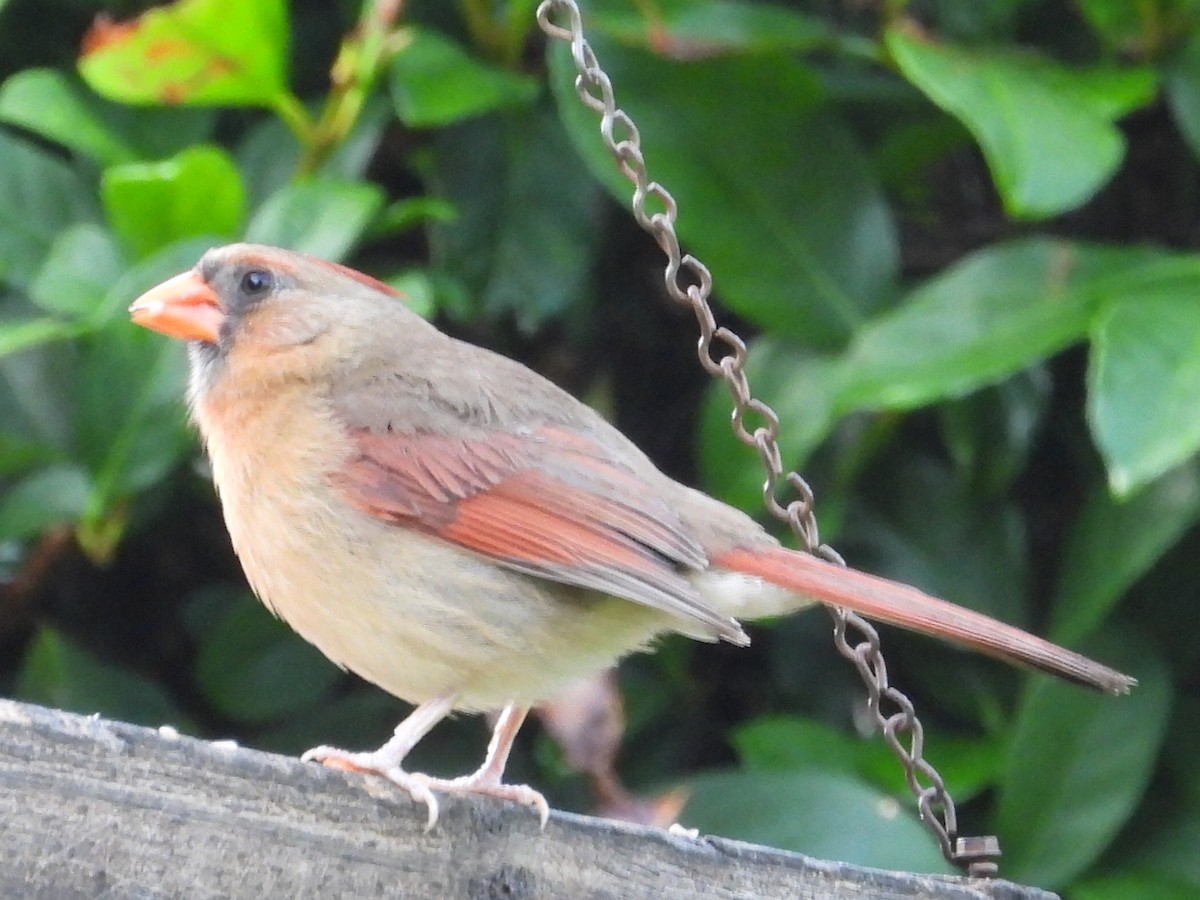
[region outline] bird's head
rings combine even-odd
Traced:
[[[386,284],[343,266],[278,248],[248,244],[235,244],[207,251],[195,267],[147,291],[128,308],[134,323],[188,342],[193,374],[193,392],[203,393],[231,370],[257,375],[259,380],[320,377],[324,368],[361,350],[356,344],[367,336],[393,332],[397,317],[424,324],[395,300],[400,295]]]

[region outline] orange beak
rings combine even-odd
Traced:
[[[217,295],[193,270],[172,278],[141,295],[128,309],[134,323],[175,338],[217,343],[225,314],[220,307]]]

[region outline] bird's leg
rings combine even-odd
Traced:
[[[354,752],[323,746],[307,751],[301,758],[306,761],[317,761],[329,767],[380,775],[407,791],[416,801],[425,803],[428,811],[427,830],[436,824],[439,811],[434,791],[481,794],[533,806],[537,810],[543,828],[548,820],[549,808],[542,794],[525,785],[506,785],[501,780],[515,738],[529,710],[512,704],[506,707],[496,722],[483,765],[474,774],[452,779],[437,778],[425,774],[408,772],[402,768],[403,760],[421,739],[452,710],[456,695],[448,694],[423,703],[398,725],[392,738],[378,750],[371,752]]]
[[[501,713],[495,724],[483,765],[472,777],[478,779],[481,783],[500,784],[515,738],[529,711],[529,707],[519,707],[510,703]]]
[[[422,703],[396,727],[392,738],[374,752],[353,752],[327,746],[316,747],[303,754],[302,760],[319,762],[328,767],[381,775],[405,790],[417,801],[425,803],[428,813],[426,829],[431,829],[436,823],[438,816],[438,803],[429,785],[429,777],[419,773],[409,773],[402,768],[403,760],[422,738],[453,710],[456,694],[450,693]]]
[[[453,779],[425,778],[426,785],[433,790],[453,793],[486,795],[531,806],[538,812],[543,829],[548,821],[549,807],[543,795],[529,786],[504,784],[501,779],[515,738],[529,711],[528,707],[509,704],[500,715],[495,725],[484,763],[477,771],[469,775]]]

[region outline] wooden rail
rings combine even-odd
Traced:
[[[424,810],[386,782],[325,769],[290,758],[178,736],[127,724],[0,700],[0,897],[7,898],[338,898],[631,898],[952,898],[1045,900],[1053,895],[1001,881],[979,881],[865,869],[717,838],[687,839],[660,830],[556,812],[543,833],[528,810],[484,799],[445,797],[438,828],[426,834]]]

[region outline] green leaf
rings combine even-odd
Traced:
[[[1196,767],[1195,748],[1200,737],[1200,696],[1181,689],[1176,695],[1171,724],[1165,741],[1157,778],[1155,802],[1142,804],[1138,820],[1132,828],[1138,839],[1135,848],[1123,847],[1119,865],[1135,872],[1153,872],[1167,879],[1183,881],[1192,885],[1194,890],[1200,889],[1200,855],[1194,851],[1200,844],[1200,768]],[[1190,641],[1195,628],[1184,621],[1181,628],[1183,641]],[[1189,563],[1194,559],[1194,554],[1186,558]]]
[[[95,316],[102,309],[104,299],[124,270],[124,265],[112,234],[101,226],[93,224],[80,224],[68,228],[55,239],[45,263],[29,288],[30,300],[49,312],[78,317]]]
[[[970,483],[988,495],[997,496],[1007,491],[1015,480],[1024,472],[1045,421],[1054,386],[1045,367],[1034,366],[1016,374],[997,385],[943,405],[939,408],[943,438],[956,467],[968,477]]]
[[[1053,610],[1051,636],[1059,643],[1075,643],[1099,626],[1124,593],[1200,519],[1200,470],[1193,462],[1165,474],[1125,501],[1115,499],[1103,485],[1094,486],[1075,522],[1066,551]]]
[[[531,111],[476,120],[445,131],[439,136],[437,160],[430,174],[431,192],[459,210],[455,220],[434,224],[428,233],[435,267],[462,280],[476,306],[494,317],[514,315],[520,328],[531,332],[546,320],[587,299],[588,281],[597,250],[599,191],[571,151],[560,124],[546,107]]]
[[[1134,871],[1130,872],[1106,872],[1090,879],[1072,884],[1070,894],[1073,900],[1129,900],[1133,898],[1152,898],[1156,900],[1195,900],[1197,884],[1152,871]]]
[[[835,44],[836,34],[826,21],[816,16],[780,6],[722,0],[685,0],[638,7],[626,4],[590,11],[589,22],[597,30],[624,43],[639,45],[676,59],[698,58],[732,52],[809,51]]]
[[[346,257],[383,206],[383,191],[372,183],[326,179],[312,179],[284,186],[265,201],[247,226],[245,240],[283,247],[330,260],[339,260]]]
[[[799,468],[833,425],[832,406],[836,372],[833,361],[792,342],[765,336],[752,341],[746,365],[746,373],[755,396],[772,407],[780,417],[781,425],[778,439],[784,468]],[[724,382],[713,382],[707,392],[698,425],[699,464],[705,486],[727,502],[744,509],[756,509],[761,506],[765,472],[758,463],[756,451],[743,445],[737,440],[731,425],[732,399]],[[752,432],[764,422],[749,414],[744,425]]]
[[[1091,247],[1045,238],[1031,238],[988,247],[970,255],[912,291],[901,304],[861,329],[842,364],[842,383],[837,402],[838,410],[916,407],[948,397],[958,397],[997,381],[1085,337],[1098,305],[1135,278],[1130,271],[1145,261],[1160,258],[1154,252]]]
[[[1093,348],[1088,374],[1088,420],[1108,470],[1110,487],[1117,495],[1127,495],[1195,454],[1200,445],[1200,418],[1195,413],[1200,406],[1200,306],[1195,301],[1195,287],[1200,276],[1200,257],[1191,257],[1163,265],[1164,278],[1147,277],[1124,296],[1114,301],[1099,319],[1092,334]]]
[[[0,500],[0,539],[24,539],[36,536],[50,526],[76,520],[83,513],[90,491],[90,482],[85,473],[75,466],[58,465],[39,470],[10,486]]]
[[[902,73],[940,107],[960,120],[978,141],[1009,214],[1036,219],[1072,209],[1090,198],[1113,175],[1124,154],[1124,140],[1113,120],[1151,101],[1158,85],[1155,72],[1148,68],[1116,68],[1105,66],[1072,69],[1032,53],[955,47],[910,34],[903,28],[888,28],[884,41]]]
[[[865,754],[873,746],[816,721],[793,716],[765,716],[736,727],[730,738],[743,766],[749,770],[782,771],[814,767],[854,774],[859,771]]]
[[[89,103],[86,96],[67,74],[53,69],[31,69],[15,73],[0,86],[0,120],[29,130],[43,137],[79,151],[90,158],[105,164],[131,161],[137,158],[137,151],[114,131],[98,109],[99,103]]]
[[[437,312],[437,300],[436,287],[433,279],[428,271],[419,269],[411,269],[383,280],[401,294],[404,304],[408,309],[424,318],[430,318]]]
[[[1136,639],[1126,630],[1121,636],[1087,644],[1086,651],[1136,676],[1140,682],[1129,697],[1100,696],[1077,687],[1043,678],[1032,681],[1015,718],[994,824],[1004,849],[1006,877],[1053,890],[1067,883],[1087,869],[1119,831],[1145,791],[1167,725],[1171,693],[1164,664],[1153,647]]]
[[[1200,551],[1200,528],[1193,527],[1150,568],[1126,595],[1122,602],[1135,612],[1139,627],[1155,637],[1176,678],[1186,683],[1192,673],[1200,669],[1200,643],[1191,638],[1200,628],[1200,604],[1195,603],[1195,594],[1187,588],[1195,579],[1195,561]],[[1188,695],[1181,691],[1181,701]],[[1195,785],[1200,789],[1200,779]]]
[[[77,324],[51,318],[41,318],[25,320],[0,320],[0,358],[43,344],[50,342],[68,339],[80,333],[80,328]]]
[[[1191,39],[1175,57],[1172,66],[1168,69],[1165,85],[1165,96],[1178,127],[1194,156],[1200,157],[1200,35]]]
[[[158,683],[109,661],[102,661],[55,630],[43,626],[30,646],[17,678],[16,697],[21,700],[83,713],[98,713],[117,719],[150,726],[166,724],[189,730],[195,728]]]
[[[0,354],[0,429],[47,449],[41,460],[70,458],[73,422],[75,413],[74,346],[68,339],[77,335],[78,323],[65,323],[46,319],[37,321],[39,331],[49,324],[48,333],[41,333],[36,343],[23,345],[24,352],[8,355]],[[0,345],[4,342],[0,325]]]
[[[936,767],[956,802],[963,804],[995,785],[999,779],[1003,756],[1003,744],[998,736],[976,737],[961,737],[946,733],[947,729],[942,729],[935,735],[926,732],[923,757]],[[879,749],[864,754],[860,774],[875,784],[906,800],[911,797],[903,768],[879,736],[875,734],[872,746]]]
[[[453,205],[441,198],[426,196],[416,196],[402,199],[391,204],[385,209],[372,229],[373,236],[402,233],[430,223],[451,224],[458,220],[458,211]]]
[[[786,772],[726,772],[701,775],[689,780],[690,796],[680,821],[701,831],[808,854],[817,858],[841,860],[858,865],[917,872],[946,872],[951,871],[918,821],[896,800],[836,770],[810,767]]]
[[[26,287],[39,270],[57,235],[73,223],[93,220],[92,189],[74,172],[59,160],[31,144],[15,138],[0,129],[0,281],[19,287]]]
[[[909,796],[903,768],[878,734],[867,740],[839,731],[819,722],[795,716],[767,715],[736,727],[730,737],[744,768],[755,771],[789,771],[816,768],[862,777],[902,799]],[[928,738],[925,757],[935,764],[956,800],[961,803],[989,786],[995,779],[1000,766],[997,740],[974,738],[947,738],[939,735]]]
[[[1179,7],[1180,12],[1187,8],[1192,0],[1161,0],[1151,7],[1141,7],[1126,0],[1090,0],[1079,5],[1078,12],[1096,34],[1119,52],[1133,56],[1147,53],[1155,41],[1154,30],[1170,27],[1167,23]]]
[[[249,128],[234,150],[234,156],[248,196],[248,207],[252,212],[257,210],[266,199],[289,184],[295,177],[303,156],[303,148],[295,135],[279,117],[268,117]]]
[[[926,215],[937,206],[944,185],[941,180],[928,174],[955,153],[964,153],[971,143],[971,137],[957,121],[934,113],[921,114],[913,121],[903,121],[891,127],[873,150],[874,162],[884,187],[908,209],[921,211]],[[865,98],[869,101],[873,98],[877,104],[887,104],[880,88]],[[849,100],[860,99],[856,93],[850,92]],[[856,85],[851,81],[851,92]]]
[[[404,31],[408,42],[395,54],[390,71],[390,88],[397,115],[409,127],[437,127],[503,108],[531,103],[538,93],[538,82],[533,78],[487,65],[474,58],[457,44],[435,31],[411,26]]]
[[[790,54],[767,54],[674,64],[596,39],[592,46],[619,92],[617,100],[638,125],[651,178],[669,187],[681,212],[676,226],[684,245],[711,267],[722,303],[755,323],[813,347],[828,348],[843,344],[872,310],[882,307],[893,291],[899,263],[894,225],[871,165],[835,111],[824,103],[816,77]],[[633,190],[600,140],[598,116],[580,103],[574,88],[576,73],[567,49],[555,46],[549,54],[552,82],[561,115],[578,153],[624,207],[628,207]]]
[[[0,476],[9,477],[29,470],[47,459],[55,457],[53,449],[37,441],[9,430],[10,425],[7,421],[5,430],[0,432]],[[7,398],[0,398],[0,411],[7,412]]]
[[[227,239],[234,237],[240,230],[245,210],[245,197],[239,173],[231,158],[217,146],[202,145],[189,148],[168,160],[155,163],[132,163],[111,167],[103,173],[101,192],[108,218],[117,234],[138,258],[144,258],[178,240],[203,235],[211,235]]]
[[[183,399],[186,381],[186,355],[179,343],[134,325],[121,318],[87,336],[80,344],[77,381],[78,412],[76,418],[75,453],[93,475],[94,485],[86,520],[96,526],[113,513],[114,503],[157,482],[181,460],[193,443],[185,420]],[[125,307],[143,291],[169,277],[191,267],[207,247],[208,241],[183,241],[166,248],[128,272],[111,290],[104,307]]]
[[[979,498],[942,461],[920,456],[900,459],[888,470],[888,490],[872,492],[872,506],[856,519],[854,531],[855,561],[884,576],[909,584],[1019,626],[1027,624],[1029,578],[1024,523],[1009,497]]]
[[[1193,803],[1181,812],[1160,817],[1154,841],[1148,843],[1137,852],[1130,854],[1129,863],[1144,872],[1155,872],[1162,878],[1172,882],[1179,881],[1190,885],[1193,893],[1187,896],[1193,899],[1200,888],[1200,856],[1196,852],[1196,847],[1200,845],[1200,804]],[[1156,899],[1161,895],[1152,893],[1144,895]]]
[[[186,381],[186,360],[182,347],[154,333],[125,322],[115,322],[84,340],[80,361],[81,384],[77,422],[79,452],[93,474],[94,488],[85,518],[95,524],[112,512],[113,504],[159,481],[180,461],[193,442],[186,426],[183,400]]]
[[[178,0],[171,5],[150,9],[136,20],[119,26],[94,25],[91,49],[86,49],[78,64],[82,77],[97,93],[122,102],[148,104],[247,105],[275,106],[287,92],[289,29],[285,0],[247,0],[233,4],[220,0]]]
[[[98,97],[70,75],[53,69],[30,69],[14,73],[0,87],[0,120],[28,130],[48,140],[58,143],[104,166],[169,154],[205,138],[211,130],[213,115],[207,111],[172,109],[131,109]]]
[[[195,671],[197,682],[206,699],[222,714],[238,721],[251,723],[277,721],[317,705],[329,697],[341,679],[341,672],[314,647],[306,643],[256,601],[246,596],[209,627],[199,648]]]

